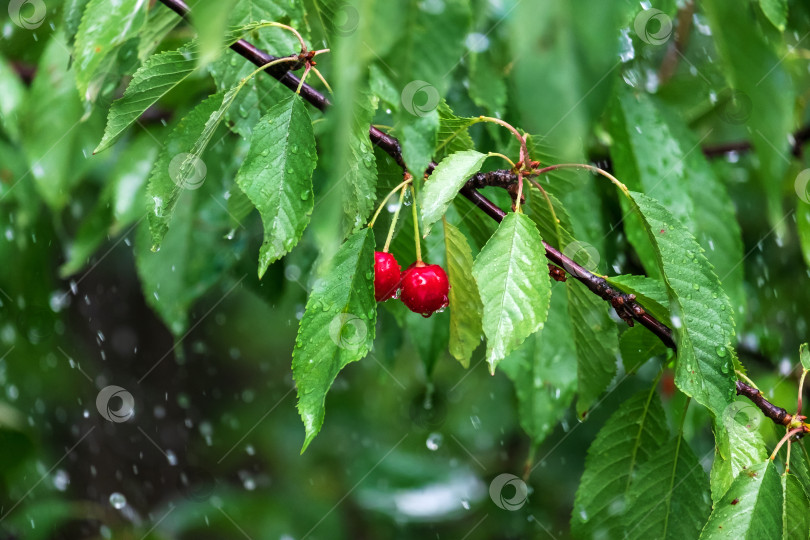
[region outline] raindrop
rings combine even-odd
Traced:
[[[53,483],[56,489],[60,491],[65,491],[70,483],[70,479],[68,473],[62,469],[56,471],[53,479]]]
[[[722,345],[718,345],[716,348],[716,352],[719,357],[724,357],[728,354],[727,353],[726,347]]]
[[[428,436],[426,441],[426,445],[429,450],[434,451],[438,450],[441,445],[443,441],[443,437],[440,433],[434,432]]]
[[[121,509],[125,507],[127,503],[126,499],[124,495],[118,492],[115,492],[110,495],[109,500],[110,504],[116,509]]]

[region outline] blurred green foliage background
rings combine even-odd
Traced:
[[[790,409],[796,396],[795,352],[808,333],[810,234],[798,232],[810,211],[793,190],[798,173],[809,166],[800,139],[792,156],[786,134],[807,123],[810,8],[806,2],[744,1],[722,26],[681,2],[502,0],[331,3],[254,0],[192,3],[192,10],[212,25],[229,12],[231,25],[253,16],[292,23],[316,46],[333,47],[317,64],[335,90],[336,107],[326,116],[312,110],[319,147],[314,219],[301,244],[258,281],[255,262],[262,236],[259,216],[240,210],[231,195],[234,176],[247,149],[243,123],[289,91],[265,76],[259,80],[206,154],[207,182],[180,204],[195,210],[186,235],[163,246],[158,263],[147,263],[145,181],[169,130],[193,105],[251,69],[231,50],[214,59],[159,102],[111,149],[94,156],[111,100],[120,96],[127,78],[151,50],[172,50],[194,37],[195,29],[160,4],[151,5],[145,34],[119,48],[93,104],[84,103],[75,86],[70,49],[86,0],[45,1],[45,14],[37,28],[22,28],[10,13],[0,26],[0,538],[565,538],[587,447],[611,410],[654,379],[662,358],[655,358],[630,377],[619,377],[582,423],[571,408],[536,449],[519,426],[513,385],[501,372],[489,376],[479,348],[468,371],[446,353],[446,312],[424,321],[388,305],[381,309],[373,353],[341,374],[328,397],[325,428],[304,455],[290,364],[297,326],[320,259],[339,240],[340,200],[328,194],[345,163],[343,140],[356,113],[354,96],[369,91],[379,99],[374,124],[397,125],[400,88],[418,76],[434,83],[457,114],[500,116],[534,135],[550,163],[575,160],[605,163],[611,151],[607,111],[617,91],[645,93],[684,121],[704,149],[753,140],[756,149],[717,153],[711,166],[733,200],[743,241],[744,309],[738,316],[739,355],[770,400]],[[578,236],[597,248],[603,274],[644,273],[619,224],[623,213],[615,193],[586,173],[557,174]],[[499,507],[489,495],[490,482],[503,472],[523,476],[528,470],[529,502],[514,512]],[[126,423],[108,422],[96,409],[98,390],[114,383],[134,395],[135,417]],[[691,408],[685,435],[708,468],[714,449],[705,411]],[[641,38],[633,22],[651,6],[675,26],[658,45]],[[507,133],[488,125],[472,129],[478,149],[516,153]],[[266,29],[250,39],[278,56],[297,51],[291,36]],[[394,162],[377,151],[378,194],[387,193],[402,177]],[[453,210],[482,238],[495,226],[458,200]],[[402,262],[415,258],[405,211],[393,250]],[[433,64],[436,34],[450,35],[454,53]],[[684,398],[666,385],[662,389],[668,414],[676,416]],[[427,260],[442,262],[437,233],[426,240]],[[506,209],[509,198],[491,187],[484,191]],[[773,425],[760,427],[771,444],[778,435]],[[767,140],[781,149],[769,154]]]

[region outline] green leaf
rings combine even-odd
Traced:
[[[691,234],[658,202],[643,194],[630,191],[628,195],[642,218],[651,243],[656,250],[657,261],[667,287],[672,311],[672,323],[678,350],[678,364],[676,370],[676,383],[681,390],[712,411],[718,418],[733,399],[736,378],[733,365],[733,343],[735,332],[731,305],[701,248]]]
[[[151,56],[135,73],[123,96],[113,102],[108,115],[107,124],[103,137],[93,153],[97,153],[109,147],[122,135],[124,131],[142,115],[145,110],[186,79],[195,70],[198,55],[196,46],[192,43],[177,50],[164,52]]]
[[[768,20],[780,31],[784,31],[786,25],[788,13],[788,7],[787,0],[759,0],[759,5]]]
[[[427,237],[433,224],[442,218],[452,201],[469,178],[480,170],[488,155],[472,150],[464,150],[450,155],[441,161],[425,183],[420,194],[419,206],[421,211],[421,225],[423,229],[423,236]]]
[[[617,359],[619,344],[616,324],[610,317],[608,304],[592,293],[581,283],[570,277],[566,282],[566,288],[568,292],[568,308],[577,354],[578,397],[577,404],[577,414],[582,419],[587,413],[588,409],[607,387],[615,375],[617,368]]]
[[[146,196],[145,191],[146,183],[158,153],[159,147],[151,137],[144,135],[128,146],[116,159],[115,166],[109,174],[101,194],[95,206],[84,219],[67,250],[66,260],[59,269],[60,276],[65,278],[81,270],[88,262],[90,258],[107,238],[116,236],[136,222],[146,217]]]
[[[677,437],[662,446],[638,471],[627,495],[627,512],[623,519],[626,533],[624,539],[646,539],[650,538],[680,540],[697,537],[710,514],[711,504],[708,479],[699,461],[683,437]]]
[[[588,450],[584,472],[576,494],[571,523],[572,536],[576,538],[591,538],[595,537],[614,538],[620,537],[621,529],[620,512],[627,507],[627,496],[640,470],[657,453],[669,436],[664,411],[653,388],[641,392],[626,400],[613,414],[601,429]]]
[[[147,0],[122,0],[115,2],[104,0],[89,0],[76,35],[73,55],[77,86],[80,94],[86,102],[94,102],[106,77],[105,71],[109,70],[116,58],[117,51],[124,42],[138,34],[145,20]]]
[[[243,245],[225,238],[232,225],[220,193],[224,192],[223,179],[232,177],[233,171],[227,170],[221,175],[214,175],[197,190],[182,190],[172,223],[172,227],[165,236],[159,251],[153,252],[148,224],[144,220],[137,230],[134,249],[136,266],[146,302],[161,318],[175,337],[180,337],[187,331],[189,324],[188,312],[196,300],[204,295],[242,257]],[[231,153],[233,145],[220,145],[212,155],[212,159],[225,160]],[[215,300],[221,300],[236,289],[234,284]]]
[[[573,338],[567,316],[567,298],[562,286],[555,286],[552,290],[548,320],[543,329],[531,336],[517,349],[508,355],[498,366],[513,381],[518,401],[518,414],[521,426],[531,438],[533,445],[540,445],[564,416],[577,389],[576,366],[569,360],[574,353]]]
[[[668,349],[657,336],[647,329],[639,324],[637,324],[622,333],[619,342],[619,346],[624,367],[626,372],[633,373],[653,356],[665,355]]]
[[[161,240],[168,229],[177,199],[182,190],[198,188],[205,180],[207,166],[201,158],[228,110],[247,81],[245,79],[224,94],[216,94],[208,98],[192,110],[175,128],[170,135],[150,178],[148,189],[148,195],[153,203],[153,211],[148,214],[153,241],[153,249],[159,249]]]
[[[21,146],[30,166],[30,174],[41,197],[50,208],[58,211],[68,203],[73,185],[77,181],[85,160],[82,154],[80,132],[89,128],[87,123],[81,124],[82,108],[72,77],[72,72],[64,70],[70,58],[64,44],[60,42],[61,37],[58,33],[51,39],[40,58],[36,74],[26,100],[24,111],[24,121],[20,123],[20,134]]]
[[[503,220],[495,233],[479,253],[473,265],[473,272],[483,305],[483,329],[487,339],[487,350],[486,357],[493,374],[498,362],[515,349],[530,335],[542,328],[547,316],[551,289],[542,240],[533,222],[524,214],[510,213]]]
[[[403,156],[412,174],[420,177],[433,157],[439,123],[438,107],[451,82],[451,74],[460,64],[454,60],[462,57],[464,50],[464,40],[468,32],[471,14],[469,2],[462,0],[444,0],[440,10],[424,8],[419,0],[407,0],[407,7],[400,23],[403,37],[394,48],[388,63],[396,67],[396,84],[401,95],[402,108],[394,116],[396,130],[402,146]]]
[[[340,161],[341,180],[347,183],[348,189],[344,192],[343,207],[350,224],[355,228],[366,222],[374,208],[374,195],[376,190],[377,174],[376,161],[369,135],[369,125],[373,117],[376,106],[376,100],[372,100],[369,95],[361,95],[355,98],[354,103],[350,130],[347,134],[344,159]]]
[[[417,179],[421,178],[423,173],[427,168],[432,159],[435,148],[435,137],[439,127],[439,117],[435,109],[418,116],[402,116],[408,113],[401,113],[402,119],[396,124],[397,135],[400,140],[403,158],[408,168]]]
[[[505,67],[496,55],[472,53],[469,57],[469,91],[470,97],[477,106],[485,108],[490,116],[502,117],[507,101],[507,87],[505,77]]]
[[[790,161],[789,135],[793,128],[796,93],[793,82],[783,62],[751,23],[752,12],[726,0],[708,0],[701,5],[710,25],[714,42],[731,88],[742,94],[731,94],[743,112],[751,112],[745,123],[748,129],[755,152],[760,162],[760,180],[767,197],[769,217],[779,236],[784,233],[781,184]]]
[[[167,36],[182,20],[180,16],[165,5],[157,3],[149,10],[148,18],[139,37],[138,48],[138,59],[142,62],[146,61],[158,47]]]
[[[810,501],[801,484],[797,477],[791,474],[787,474],[781,477],[782,483],[784,500],[783,507],[783,540],[806,540],[810,532],[810,513],[807,512],[810,507]]]
[[[69,49],[73,47],[75,36],[81,22],[82,16],[89,0],[66,0],[62,9],[63,13],[64,29],[66,44]]]
[[[225,37],[227,26],[228,16],[232,11],[238,0],[219,0],[214,2],[201,2],[193,8],[191,17],[198,36],[200,54],[198,58],[198,65],[203,66],[217,59],[223,51],[225,43]]]
[[[450,285],[449,295],[450,324],[449,351],[465,368],[469,368],[471,355],[481,342],[482,332],[481,312],[482,308],[481,300],[472,275],[473,263],[472,253],[465,236],[455,227],[444,219],[444,232],[447,272]]]
[[[608,282],[627,294],[634,294],[638,302],[649,312],[659,320],[667,321],[670,317],[668,308],[669,302],[668,293],[665,284],[658,280],[644,276],[626,275],[619,275],[606,278]]]
[[[600,298],[592,294],[584,285],[573,278],[568,278],[565,285],[568,297],[568,315],[573,336],[577,361],[578,390],[577,413],[580,418],[584,417],[588,408],[609,384],[615,375],[617,367],[618,341],[617,327],[610,317],[610,306]],[[528,206],[532,216],[545,238],[550,239],[552,245],[557,245],[567,255],[586,265],[593,263],[590,259],[589,245],[575,240],[572,233],[570,218],[562,204],[553,194],[533,192],[530,197]],[[579,260],[583,254],[589,260]]]
[[[469,133],[468,128],[479,121],[477,118],[458,117],[453,112],[445,100],[441,100],[437,110],[439,115],[439,128],[437,133],[436,142],[435,157],[437,160],[451,154],[465,150],[471,150],[475,147],[473,141]]]
[[[724,187],[699,149],[699,141],[693,136],[680,115],[662,107],[655,99],[644,94],[635,94],[629,88],[619,93],[612,115],[611,134],[615,142],[610,148],[616,173],[629,188],[655,198],[694,235],[705,251],[705,255],[721,279],[724,289],[731,297],[735,307],[744,306],[743,277],[743,266],[738,263],[743,257],[743,247],[733,205]],[[648,273],[657,277],[658,271],[654,250],[638,217],[630,214],[625,221],[625,229],[631,242],[638,253]]]
[[[19,136],[20,125],[20,109],[26,97],[26,89],[22,81],[9,62],[4,58],[0,56],[0,94],[4,98],[0,103],[0,125],[12,140],[17,140]]]
[[[197,187],[205,177],[199,177],[206,172],[205,163],[192,155],[210,118],[217,113],[223,103],[223,94],[215,94],[207,98],[188,113],[175,127],[169,135],[150,176],[147,192],[151,204],[149,210],[149,222],[151,233],[153,250],[157,250],[168,229],[177,200],[183,190],[181,186]]]
[[[747,400],[739,400],[734,402],[726,408],[720,421],[722,429],[715,428],[717,443],[715,450],[715,457],[710,474],[712,497],[715,502],[721,499],[740,472],[745,470],[754,464],[764,461],[768,456],[763,439],[758,430],[762,417],[758,408]]]
[[[585,153],[583,147],[590,138],[591,130],[598,119],[620,73],[618,51],[619,43],[616,32],[627,9],[624,2],[606,2],[602,0],[584,0],[579,2],[536,2],[516,3],[508,19],[510,72],[509,89],[514,92],[514,110],[519,112],[519,123],[527,132],[540,133],[557,146],[558,163],[573,160],[582,162]],[[506,66],[501,53],[496,65]]]
[[[400,97],[399,92],[387,74],[376,64],[369,65],[369,86],[371,93],[384,102],[389,107],[394,110],[398,110],[400,105]]]
[[[768,460],[740,472],[725,495],[716,505],[700,536],[701,540],[724,539],[742,539],[780,538],[782,534],[783,492],[779,474],[773,462]]]
[[[264,238],[259,257],[259,279],[263,276],[269,265],[290,251],[300,239],[314,207],[312,176],[317,160],[314,135],[309,115],[301,98],[291,93],[287,98],[269,110],[254,129],[250,149],[236,177],[236,182],[261,214],[264,230]]]
[[[274,0],[239,0],[230,13],[228,20],[228,28],[244,28],[251,31],[245,38],[257,47],[272,54],[283,56],[299,51],[300,45],[294,35],[288,31],[278,28],[249,28],[262,26],[259,21],[282,21],[297,28],[306,39],[306,26],[302,21],[301,2],[278,2]],[[244,91],[235,96],[233,107],[226,112],[227,124],[230,129],[244,138],[249,138],[253,127],[267,110],[280,100],[288,96],[290,90],[273,78],[264,73],[247,81]],[[219,91],[226,91],[238,84],[257,67],[232,50],[226,50],[209,68]]]
[[[804,343],[800,345],[799,354],[800,352],[800,361],[804,370],[810,370],[810,350],[808,347],[808,343]]]
[[[376,305],[373,289],[374,239],[371,229],[364,228],[350,236],[338,250],[328,269],[309,297],[299,329],[293,356],[293,374],[298,390],[298,409],[304,423],[306,434],[302,452],[306,449],[320,430],[324,419],[326,394],[340,370],[348,364],[364,357],[370,349],[374,338],[376,315]]]

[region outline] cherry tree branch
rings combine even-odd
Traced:
[[[676,345],[670,328],[647,312],[635,299],[634,295],[625,294],[609,285],[605,279],[595,275],[544,241],[545,255],[552,263],[565,270],[573,277],[582,283],[592,292],[610,303],[621,317],[630,325],[637,321],[652,332],[668,347],[675,350]],[[502,185],[514,175],[515,182],[518,176],[508,171],[497,171],[473,176],[459,192],[498,223],[505,217],[506,213],[476,189],[488,185]],[[324,95],[306,83],[302,84],[299,78],[289,70],[289,65],[279,64],[266,69],[267,73],[293,91],[300,88],[300,97],[323,112],[329,107],[330,102]],[[768,402],[759,391],[741,381],[737,381],[737,393],[748,398],[769,418],[778,424],[784,424],[785,418],[792,418],[786,411]],[[400,167],[407,171],[399,140],[371,125],[368,133],[372,143],[391,156]],[[278,59],[242,39],[230,46],[233,50],[257,66],[261,66]],[[181,0],[159,0],[182,17],[188,16],[189,7]],[[431,174],[437,164],[431,161],[425,174]],[[809,133],[800,140],[805,140]]]

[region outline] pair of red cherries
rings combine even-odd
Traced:
[[[383,252],[375,252],[375,277],[374,281],[375,297],[378,302],[394,298],[401,292],[399,297],[410,310],[428,317],[437,311],[444,309],[448,304],[449,282],[445,272],[439,265],[425,264],[422,260],[411,264],[403,273],[399,264],[391,253]]]

